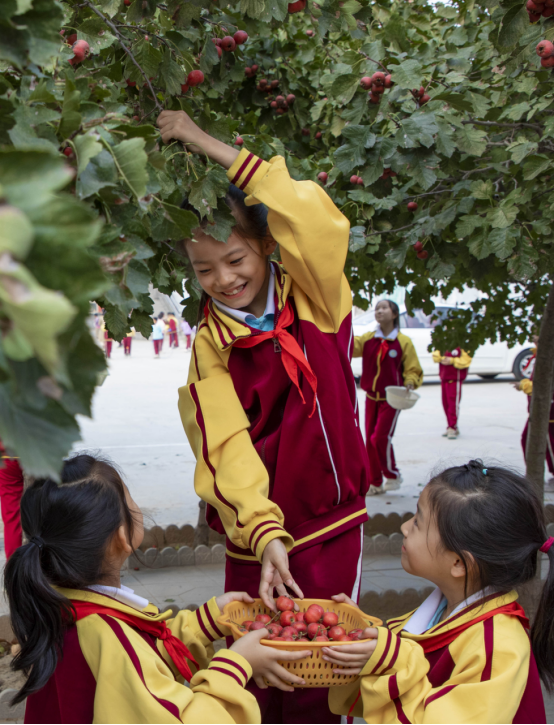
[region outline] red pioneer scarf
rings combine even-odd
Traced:
[[[309,417],[313,415],[316,407],[317,379],[295,338],[285,329],[294,322],[294,312],[288,299],[279,316],[275,329],[259,333],[246,338],[238,339],[233,342],[234,347],[247,348],[253,347],[268,339],[273,339],[275,344],[279,345],[282,356],[282,362],[290,379],[296,387],[304,404],[306,404],[298,379],[298,367],[302,371],[313,392],[314,397],[313,404]]]
[[[389,349],[389,343],[387,339],[382,338],[380,347],[378,353],[378,358],[379,362],[381,362],[385,356]]]
[[[92,614],[104,614],[119,620],[123,621],[141,631],[154,636],[162,641],[169,656],[177,669],[188,683],[193,675],[187,661],[191,662],[199,669],[198,664],[185,644],[173,634],[164,621],[149,621],[127,613],[91,602],[72,600],[72,605],[76,612],[76,622]]]

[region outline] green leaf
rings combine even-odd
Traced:
[[[475,128],[469,124],[468,124],[457,130],[456,138],[458,149],[463,153],[475,156],[481,156],[486,149],[486,133]]]
[[[393,82],[401,88],[408,89],[419,88],[422,80],[422,66],[416,59],[409,59],[404,61],[397,66],[394,66],[391,74]]]
[[[491,180],[484,181],[480,180],[478,181],[472,182],[470,187],[472,196],[477,199],[490,200],[493,196],[493,185]]]
[[[365,150],[374,146],[377,137],[372,133],[369,126],[352,125],[344,128],[341,134],[347,139],[348,143],[340,147],[334,154],[334,160],[337,168],[344,173],[348,173],[353,169],[364,164],[366,157]]]
[[[491,252],[495,254],[499,259],[504,260],[510,255],[516,244],[516,240],[513,234],[510,234],[511,229],[492,229],[488,235],[488,241],[490,246]]]
[[[91,159],[98,155],[103,149],[102,144],[98,142],[92,132],[82,135],[76,136],[73,142],[75,147],[78,163],[77,173],[80,174],[86,167]]]
[[[97,193],[103,188],[117,185],[118,178],[117,169],[113,158],[109,151],[104,148],[97,156],[93,157],[82,173],[78,177],[76,186],[78,196],[83,199]]]
[[[338,76],[332,85],[330,92],[333,98],[345,105],[351,101],[359,86],[360,79],[357,74],[346,74]]]
[[[438,130],[433,113],[416,113],[411,116],[401,121],[395,137],[399,145],[405,148],[413,148],[422,145],[426,147],[432,146],[434,142],[433,136]]]
[[[82,118],[79,111],[81,94],[70,80],[66,80],[66,82],[59,133],[65,139],[78,129],[81,123]]]
[[[64,187],[72,177],[72,171],[65,164],[61,157],[39,151],[18,151],[11,149],[0,149],[0,182],[3,194],[9,202],[25,211],[42,205],[48,202],[54,192]]]
[[[488,236],[485,230],[481,230],[473,235],[468,244],[468,248],[471,254],[479,260],[486,258],[492,251]]]
[[[533,153],[537,150],[538,146],[537,142],[528,141],[524,138],[520,138],[508,146],[507,149],[511,154],[512,159],[516,164],[520,164],[529,154]]]
[[[189,239],[193,236],[192,233],[194,229],[198,228],[199,224],[198,218],[193,212],[179,208],[167,203],[163,203],[162,205],[166,213],[179,230],[179,239]]]
[[[356,226],[350,228],[349,245],[349,251],[354,252],[358,251],[362,249],[366,246],[366,233],[365,227],[361,226]]]
[[[220,208],[214,210],[213,215],[213,223],[210,223],[206,228],[206,232],[216,240],[226,243],[231,233],[233,228],[236,224],[236,221],[227,205],[223,204]]]
[[[479,216],[465,215],[461,217],[456,226],[456,235],[460,240],[473,234],[474,231],[485,224],[485,219]]]
[[[447,278],[453,275],[455,271],[454,265],[444,262],[435,254],[430,259],[427,266],[431,279],[442,279]]]
[[[529,20],[526,8],[519,3],[507,11],[502,20],[502,23],[498,37],[498,47],[504,50],[511,49],[517,45],[520,37],[524,34],[528,27]]]
[[[185,84],[185,74],[182,68],[173,60],[169,49],[164,49],[162,63],[160,71],[161,78],[169,95],[179,95],[181,92],[181,84]]]
[[[433,96],[433,101],[441,101],[448,104],[451,107],[457,110],[471,112],[474,110],[471,102],[465,99],[463,94],[445,91]]]
[[[534,155],[529,157],[525,164],[523,166],[523,178],[527,181],[532,180],[551,167],[551,160],[547,157],[543,155]]]
[[[516,219],[519,211],[517,207],[504,208],[499,207],[487,213],[487,219],[491,224],[492,228],[503,229],[510,226]]]
[[[147,156],[144,150],[145,142],[144,138],[135,138],[123,141],[111,149],[116,162],[117,168],[135,197],[139,198],[145,195],[148,176],[146,168],[147,160]]]
[[[130,329],[130,324],[129,317],[119,308],[110,304],[106,304],[104,312],[104,322],[109,333],[116,341],[120,342]]]
[[[19,259],[24,259],[29,251],[34,237],[34,230],[32,225],[28,218],[17,208],[6,205],[0,205],[0,256],[6,252]]]
[[[149,338],[152,333],[152,318],[150,314],[137,310],[133,310],[130,319],[130,323],[132,327],[146,338]]]

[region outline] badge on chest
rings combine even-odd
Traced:
[[[398,354],[397,350],[394,349],[390,349],[388,353],[391,358],[396,358]]]

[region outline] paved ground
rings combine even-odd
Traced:
[[[196,523],[198,509],[193,484],[194,458],[181,425],[177,408],[177,388],[186,383],[190,355],[181,347],[172,351],[164,349],[161,359],[154,359],[152,343],[134,339],[131,358],[124,357],[122,349],[115,344],[108,377],[95,396],[93,420],[80,418],[84,442],[78,446],[102,450],[120,464],[137,501],[154,522],[160,525]],[[513,389],[511,377],[485,382],[472,375],[464,386],[460,423],[462,434],[458,440],[451,441],[441,437],[446,427],[441,401],[438,378],[432,378],[420,389],[421,398],[414,408],[400,415],[394,442],[397,459],[405,481],[401,491],[368,499],[369,513],[397,511],[401,513],[414,510],[414,500],[419,494],[419,485],[426,481],[432,471],[477,457],[522,469],[523,463],[519,439],[527,416],[525,396]],[[363,415],[364,394],[360,391],[359,396]],[[554,503],[554,493],[546,497]]]

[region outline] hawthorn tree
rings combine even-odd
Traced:
[[[406,305],[432,311],[431,296],[472,285],[488,297],[435,328],[434,342],[439,348],[458,344],[471,351],[486,340],[524,341],[540,322],[552,285],[554,250],[552,246],[554,114],[551,73],[534,51],[538,41],[554,37],[548,16],[531,23],[522,0],[430,4],[424,0],[328,0],[288,3],[284,0],[168,0],[5,0],[0,7],[0,394],[0,438],[30,473],[57,475],[61,459],[79,435],[75,414],[90,414],[90,398],[106,364],[85,325],[91,299],[103,306],[107,327],[117,340],[132,326],[147,336],[151,329],[149,284],[166,293],[188,289],[184,316],[196,320],[199,293],[178,243],[198,224],[195,215],[179,207],[185,196],[208,221],[211,235],[225,243],[233,222],[223,199],[228,183],[223,170],[175,143],[162,146],[154,121],[162,109],[185,110],[208,132],[229,143],[243,143],[258,156],[284,155],[292,176],[320,182],[352,224],[347,270],[358,306],[366,307],[370,298],[399,284],[409,288]],[[535,376],[536,400],[551,394],[554,345],[542,332]],[[547,421],[544,400],[534,405],[530,441],[536,482],[545,457],[540,437]]]

